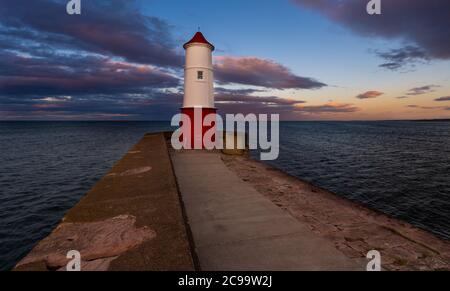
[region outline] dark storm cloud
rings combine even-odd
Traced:
[[[427,86],[417,87],[413,88],[408,91],[407,95],[412,96],[422,95],[425,94],[435,92],[434,88],[437,88],[441,86],[435,85],[425,85]]]
[[[155,65],[181,67],[183,57],[174,51],[170,38],[170,26],[158,18],[146,16],[133,8],[132,1],[121,0],[107,1],[83,1],[83,14],[75,16],[69,16],[66,12],[65,5],[68,1],[35,0],[31,1],[27,0],[0,0],[0,24],[12,33],[17,32],[16,36],[31,40],[41,41],[45,38],[47,44],[55,44],[67,47],[74,47],[85,50],[122,57],[129,61]]]
[[[450,1],[446,0],[394,0],[382,1],[382,15],[371,16],[366,13],[366,6],[369,0],[345,0],[341,1],[331,0],[291,0],[299,5],[320,12],[333,21],[337,22],[361,35],[369,37],[381,37],[389,39],[398,39],[403,41],[418,48],[416,52],[406,50],[406,55],[402,55],[401,51],[395,52],[390,52],[390,56],[395,60],[384,64],[385,68],[397,69],[399,65],[403,65],[405,61],[428,58],[450,59],[450,11]],[[385,55],[389,57],[389,52]]]
[[[224,84],[229,84],[231,83],[249,85],[281,90],[286,89],[318,89],[327,85],[311,78],[303,77],[295,75],[287,68],[273,61],[252,57],[238,57],[224,56],[222,57],[217,57],[215,65],[215,76],[218,82]]]

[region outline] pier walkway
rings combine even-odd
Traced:
[[[36,245],[16,266],[14,270],[31,271],[65,270],[68,262],[67,253],[71,250],[79,251],[82,271],[129,270],[175,271],[206,270],[240,271],[245,270],[364,270],[364,264],[359,264],[343,255],[330,243],[312,233],[308,227],[297,220],[255,190],[251,184],[242,180],[223,163],[220,152],[192,151],[175,151],[167,147],[167,136],[162,133],[145,135],[73,208],[69,210],[56,228]]]
[[[195,250],[201,270],[208,271],[241,271],[316,270],[365,270],[365,266],[359,261],[351,260],[338,251],[333,245],[312,233],[309,229],[255,190],[252,186],[243,181],[230,171],[222,161],[219,153],[198,151],[173,151],[171,155],[177,181],[181,194],[195,246]]]

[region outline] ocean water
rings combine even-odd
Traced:
[[[450,122],[283,122],[280,126],[280,158],[269,163],[282,170],[372,208],[404,220],[428,230],[445,239],[450,239]],[[0,270],[10,269],[41,239],[48,235],[62,217],[145,133],[171,129],[169,123],[161,122],[0,122]]]

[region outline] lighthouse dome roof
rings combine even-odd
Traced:
[[[211,46],[212,50],[216,49],[215,48],[214,45],[213,45],[209,42],[207,40],[201,32],[199,31],[194,35],[192,39],[183,45],[183,48],[186,49],[188,45],[195,43],[207,44],[207,45]]]

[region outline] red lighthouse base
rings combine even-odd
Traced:
[[[182,108],[181,111],[185,116],[182,118],[187,118],[190,120],[182,120],[182,124],[186,122],[190,123],[190,128],[183,129],[191,132],[184,132],[180,137],[180,141],[192,149],[205,149],[205,145],[204,138],[206,133],[212,129],[216,127],[216,120],[217,108]],[[212,125],[204,125],[205,118],[212,114],[212,123],[210,117],[208,124]],[[211,142],[215,142],[215,132],[211,138]]]

